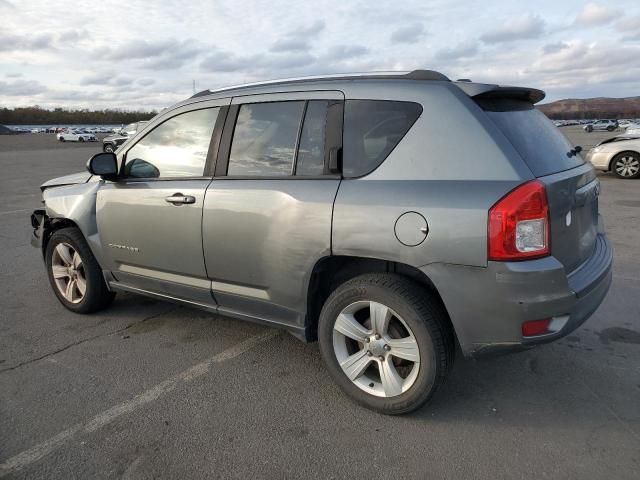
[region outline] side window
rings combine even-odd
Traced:
[[[203,175],[209,146],[219,110],[219,108],[210,108],[184,113],[174,117],[161,124],[145,136],[127,151],[124,173],[127,178],[198,177]]]
[[[325,141],[328,101],[309,101],[306,111],[303,127],[300,138],[296,167],[296,175],[301,176],[316,176],[324,174],[324,163]]]
[[[359,177],[369,173],[379,166],[397,145],[421,114],[422,108],[420,104],[409,102],[369,100],[347,100],[345,103],[343,145],[343,176],[348,177]]]
[[[234,131],[228,165],[227,175],[256,176],[284,176],[292,174],[299,128],[305,102],[301,101],[245,104],[240,107]]]

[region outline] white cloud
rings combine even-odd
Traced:
[[[405,26],[400,27],[393,31],[390,38],[392,43],[409,43],[409,44],[418,42],[425,34],[424,26],[420,23],[415,22]]]
[[[584,7],[578,14],[575,19],[575,24],[589,27],[603,25],[609,23],[621,15],[619,11],[600,4],[592,3],[587,3]]]
[[[436,58],[441,59],[448,59],[453,60],[462,58],[466,58],[474,56],[478,53],[478,47],[477,42],[464,42],[451,47],[446,47],[441,49],[436,52]]]
[[[622,41],[640,41],[640,15],[624,18],[617,22],[616,25],[617,30],[623,32]]]
[[[545,29],[545,22],[540,16],[532,14],[526,14],[524,15],[510,18],[501,26],[484,33],[480,38],[486,43],[495,43],[510,42],[516,40],[538,38],[543,34]]]
[[[425,68],[439,70],[451,78],[470,78],[474,80],[525,85],[547,89],[549,99],[565,96],[628,96],[640,94],[637,79],[640,75],[640,11],[636,0],[618,0],[614,3],[588,3],[583,0],[538,1],[534,13],[523,12],[521,5],[508,0],[488,0],[480,7],[447,0],[406,0],[402,3],[331,0],[314,5],[302,0],[220,0],[213,6],[209,0],[157,0],[152,10],[142,3],[130,2],[116,21],[104,22],[121,8],[115,0],[98,1],[89,9],[73,8],[62,0],[53,8],[44,0],[30,0],[22,4],[0,0],[2,27],[0,31],[0,105],[29,105],[113,108],[163,108],[190,95],[194,78],[200,89],[300,75],[357,71]]]

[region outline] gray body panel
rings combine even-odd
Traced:
[[[611,280],[611,249],[602,230],[596,231],[597,203],[591,183],[593,171],[588,165],[539,179],[546,184],[551,208],[552,257],[520,262],[487,262],[487,221],[489,208],[515,187],[535,177],[510,142],[469,96],[501,90],[499,86],[449,82],[444,80],[362,79],[356,77],[243,87],[194,97],[160,113],[117,151],[121,161],[129,147],[167,118],[194,109],[251,102],[311,99],[360,99],[408,101],[422,103],[423,113],[388,157],[372,173],[360,178],[241,178],[219,177],[182,180],[95,182],[46,189],[44,193],[48,216],[73,220],[81,229],[104,270],[110,287],[181,301],[235,317],[281,325],[304,337],[310,280],[315,264],[330,256],[370,258],[409,266],[424,274],[442,297],[465,355],[508,346],[527,346],[520,330],[523,321],[560,316],[569,319],[561,331],[539,341],[557,338],[583,322],[603,299]],[[196,197],[195,204],[174,206],[163,199],[178,192]],[[562,226],[570,210],[576,223]],[[88,181],[86,175],[60,181]]]
[[[340,179],[306,180],[300,178],[287,180],[231,180],[217,179],[212,182],[207,192],[203,215],[203,239],[207,272],[213,283],[213,292],[221,307],[296,327],[304,327],[308,281],[315,263],[322,258],[331,255],[331,221],[333,203]]]
[[[210,180],[139,181],[107,183],[98,192],[96,209],[98,230],[104,247],[102,267],[111,272],[117,280],[134,287],[161,292],[189,300],[213,302],[209,289],[209,283],[203,260],[202,243],[202,211],[206,188]],[[177,193],[194,196],[195,204],[173,205],[164,199]]]

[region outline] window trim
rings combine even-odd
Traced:
[[[118,174],[117,183],[133,183],[163,181],[192,180],[198,180],[211,179],[212,176],[207,175],[211,163],[215,163],[215,157],[212,156],[212,147],[217,146],[215,138],[220,136],[223,123],[220,121],[221,117],[226,117],[229,105],[211,105],[178,112],[174,115],[168,117],[155,125],[151,129],[138,139],[123,152]],[[207,110],[209,109],[218,109],[218,115],[212,133],[208,148],[202,175],[192,176],[164,177],[129,177],[123,176],[128,154],[130,150],[152,132],[163,125],[170,120],[179,116],[202,110]]]
[[[222,178],[232,180],[290,180],[331,179],[342,178],[341,174],[329,171],[329,159],[330,149],[337,149],[340,153],[342,149],[342,137],[344,117],[344,101],[333,98],[322,98],[315,95],[309,98],[267,99],[260,101],[249,101],[231,104],[225,122],[213,177],[214,180]],[[261,175],[228,175],[228,168],[231,148],[240,107],[244,105],[252,105],[270,103],[299,102],[304,101],[302,115],[298,127],[292,171],[291,175],[279,175],[275,176]],[[312,101],[328,101],[325,130],[324,162],[323,175],[296,175],[299,148],[302,132],[306,119],[308,104]]]

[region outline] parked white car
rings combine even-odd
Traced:
[[[72,131],[57,133],[57,139],[62,142],[68,141],[87,142],[93,142],[97,141],[97,137],[93,134],[89,133],[85,133],[74,130],[70,130]]]
[[[587,153],[586,158],[592,164],[595,169],[605,171],[612,171],[618,178],[629,179],[640,177],[640,131],[638,136],[629,135],[628,133],[602,141]]]
[[[632,123],[627,126],[626,130],[625,135],[636,135],[640,136],[640,124]]]
[[[591,123],[584,126],[583,129],[588,132],[597,131],[612,131],[616,130],[619,126],[617,120],[607,119],[602,120],[597,120]]]

